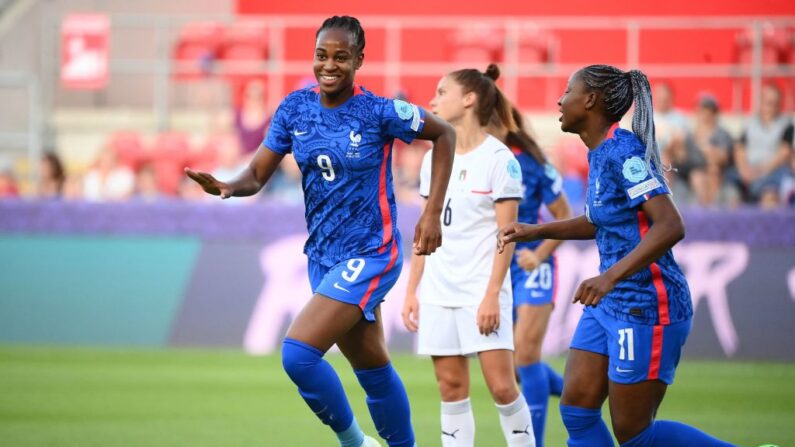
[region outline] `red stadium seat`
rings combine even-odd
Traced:
[[[505,39],[504,29],[482,25],[476,26],[466,26],[461,28],[452,34],[449,40],[450,49],[449,53],[453,61],[465,63],[469,66],[484,64],[501,62],[504,56],[503,52]]]
[[[186,24],[181,30],[174,49],[173,58],[178,67],[175,77],[180,80],[194,80],[212,75],[213,64],[217,58],[223,36],[223,28],[221,24],[214,22],[199,22]]]
[[[190,160],[190,142],[187,134],[179,132],[166,132],[158,135],[155,140],[151,149],[152,165],[155,171],[159,188],[163,193],[171,195],[176,195],[178,187],[183,175],[183,170]]]
[[[141,135],[133,131],[120,131],[113,134],[108,138],[107,147],[114,152],[119,163],[136,171],[147,161],[147,156]]]

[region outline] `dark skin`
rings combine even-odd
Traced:
[[[381,367],[388,363],[389,357],[384,339],[380,308],[376,309],[376,320],[373,324],[363,319],[362,311],[358,306],[341,302],[316,293],[295,319],[288,330],[287,337],[304,342],[326,352],[335,342],[354,368],[360,369]],[[434,145],[431,189],[428,203],[415,228],[413,248],[416,255],[430,255],[442,244],[440,216],[443,208],[443,201],[451,173],[455,142],[455,131],[449,124],[431,114],[426,114],[424,127],[418,138],[432,141]],[[321,104],[330,109],[342,104],[353,96],[355,72],[362,66],[364,55],[355,45],[349,32],[343,29],[332,28],[321,31],[316,41],[313,69],[319,85]],[[185,169],[186,175],[201,185],[205,192],[223,198],[249,196],[258,193],[277,169],[283,157],[262,145],[248,167],[234,179],[228,182],[223,182],[206,173]]]
[[[620,443],[626,442],[647,428],[653,421],[667,388],[664,382],[656,380],[627,385],[610,381],[608,377],[608,356],[572,348],[566,366],[561,404],[586,408],[600,408],[608,396],[614,434]],[[621,280],[647,267],[684,237],[685,231],[683,220],[669,195],[658,195],[642,204],[641,209],[653,224],[639,244],[626,256],[601,275],[582,281],[572,301],[595,307]],[[570,78],[566,91],[559,101],[562,131],[578,134],[590,150],[597,148],[606,138],[613,123],[606,116],[600,92],[589,90],[577,72]],[[508,243],[544,239],[595,239],[596,227],[583,216],[567,220],[538,225],[514,223],[502,229],[497,238],[500,251]]]

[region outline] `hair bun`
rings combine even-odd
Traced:
[[[483,74],[487,77],[491,79],[493,81],[497,81],[495,80],[499,79],[500,74],[500,70],[499,68],[496,64],[492,63],[490,64],[489,64],[486,70]]]

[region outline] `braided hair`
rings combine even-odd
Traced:
[[[463,69],[452,72],[449,76],[462,87],[462,92],[466,94],[472,92],[477,96],[477,107],[475,113],[481,126],[487,126],[494,115],[505,128],[512,132],[517,130],[517,125],[513,118],[510,103],[496,84],[496,80],[500,77],[499,67],[495,64],[490,64],[484,73],[474,69]]]
[[[357,52],[361,54],[365,47],[365,33],[358,19],[350,16],[334,16],[326,19],[316,33],[316,39],[323,30],[335,28],[346,30],[350,35]]]
[[[580,73],[582,79],[588,88],[601,93],[605,114],[609,121],[614,122],[620,121],[634,102],[635,108],[633,113],[632,126],[633,132],[646,147],[645,156],[645,162],[650,169],[654,165],[658,173],[671,168],[662,165],[659,150],[656,143],[651,89],[647,76],[639,70],[632,70],[625,72],[615,67],[607,65],[591,65],[582,69]]]

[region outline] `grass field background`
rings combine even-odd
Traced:
[[[119,446],[284,446],[294,447],[335,446],[337,442],[329,430],[315,419],[281,369],[279,356],[252,357],[236,351],[162,350],[118,350],[87,348],[50,348],[0,345],[0,445],[9,447],[40,446],[110,447]],[[783,446],[795,446],[795,364],[707,362],[684,361],[680,366],[675,386],[671,387],[658,417],[687,422],[744,447],[770,443]],[[396,355],[394,361],[405,382],[411,400],[414,422],[420,447],[440,445],[438,421],[439,400],[430,360],[407,355]],[[472,395],[477,427],[477,447],[503,446],[497,413],[478,374],[473,381]],[[358,382],[341,356],[329,355],[345,386],[357,417],[367,433],[375,434]],[[551,399],[546,446],[565,446],[565,432],[557,412],[558,399]],[[563,358],[550,362],[562,372]]]

